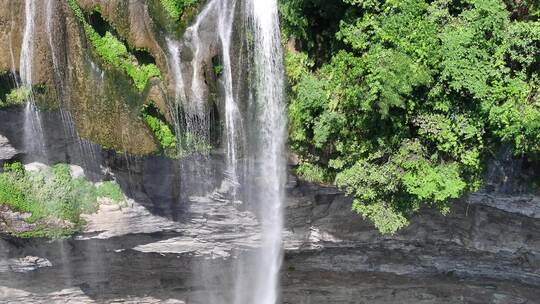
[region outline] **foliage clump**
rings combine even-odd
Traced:
[[[160,0],[161,4],[167,13],[170,17],[176,20],[181,19],[179,18],[183,16],[184,10],[196,4],[200,0]]]
[[[141,112],[144,120],[153,133],[156,139],[159,143],[165,155],[174,158],[180,158],[195,153],[207,154],[211,149],[211,145],[205,140],[193,133],[185,131],[184,132],[180,131],[180,134],[176,134],[166,121],[164,117],[154,104],[149,104],[144,106]]]
[[[144,105],[142,112],[142,116],[144,120],[152,132],[162,148],[167,154],[173,153],[177,148],[177,140],[176,136],[171,129],[164,119],[161,118],[158,111],[156,107],[152,105]]]
[[[27,171],[19,161],[4,165],[4,172],[0,173],[0,205],[4,205],[17,212],[28,213],[32,215],[24,220],[28,223],[35,225],[35,229],[21,233],[14,232],[19,236],[26,237],[56,237],[73,234],[81,228],[84,222],[80,215],[93,213],[98,210],[98,197],[106,197],[119,203],[124,201],[124,197],[118,185],[109,181],[97,186],[83,177],[72,178],[69,165],[63,164],[58,164],[52,167],[35,172]],[[49,223],[56,223],[60,221],[64,223],[60,225],[53,225]]]
[[[98,56],[106,63],[114,67],[119,68],[126,72],[132,79],[136,88],[140,91],[144,90],[149,80],[153,77],[158,77],[162,74],[155,64],[138,64],[135,57],[130,54],[124,43],[107,31],[104,36],[101,36],[87,21],[82,10],[75,0],[68,0],[68,3],[75,15],[81,23],[88,38]]]
[[[429,1],[425,0],[377,1],[345,0],[334,2],[315,0],[281,0],[283,32],[297,40],[293,50],[290,45],[286,57],[287,74],[289,81],[289,98],[290,144],[302,160],[297,172],[310,180],[335,183],[354,196],[353,210],[372,221],[382,233],[393,233],[407,225],[411,217],[423,206],[433,206],[448,213],[448,202],[481,187],[485,158],[503,145],[511,145],[516,154],[535,156],[540,152],[540,25],[537,6],[531,1],[524,1],[515,7],[501,0]],[[324,32],[317,36],[320,24],[336,29],[334,33]]]
[[[27,87],[21,86],[22,87],[15,88],[10,91],[5,97],[5,100],[0,100],[0,107],[6,107],[18,105],[22,104],[28,100],[31,97],[32,91],[31,89]]]

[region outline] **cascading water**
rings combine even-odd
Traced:
[[[169,64],[172,74],[174,78],[175,96],[174,102],[168,103],[171,116],[173,123],[174,130],[176,134],[180,134],[182,131],[181,124],[179,120],[179,114],[178,103],[183,104],[187,98],[185,92],[184,81],[181,68],[180,59],[180,45],[177,41],[167,38],[167,47],[170,60]]]
[[[284,99],[284,79],[283,56],[281,48],[277,0],[248,0],[247,7],[250,23],[248,28],[253,31],[253,46],[252,50],[254,81],[251,85],[253,91],[251,108],[256,117],[250,130],[256,130],[252,137],[256,143],[251,150],[253,160],[251,174],[254,178],[253,193],[252,197],[258,205],[262,224],[262,250],[260,250],[255,286],[256,302],[260,304],[275,304],[279,297],[279,274],[282,257],[282,243],[284,188],[286,181],[286,160],[285,156],[286,134],[286,107]]]
[[[167,48],[169,56],[169,69],[173,76],[175,92],[175,103],[169,103],[169,107],[176,133],[182,136],[182,134],[193,135],[206,141],[210,140],[210,112],[207,99],[205,95],[205,75],[203,71],[206,64],[204,60],[210,56],[208,45],[202,42],[212,40],[221,45],[221,59],[222,71],[218,75],[221,86],[221,91],[219,103],[222,103],[225,112],[224,123],[224,137],[226,157],[226,190],[234,195],[238,182],[238,152],[241,148],[239,142],[243,136],[240,111],[234,98],[232,68],[230,55],[233,21],[236,4],[236,0],[213,0],[208,3],[192,25],[185,31],[185,42],[181,43],[167,38]],[[179,60],[183,48],[188,48],[193,55],[193,59],[189,62],[183,63]],[[185,77],[191,81],[186,81],[182,74],[187,71],[191,71],[190,77]],[[177,109],[180,105],[182,113]]]
[[[177,104],[180,101],[182,108],[183,116],[185,128],[182,132],[187,136],[193,136],[207,142],[210,138],[209,134],[210,124],[208,112],[208,104],[204,96],[204,91],[203,87],[204,79],[204,73],[202,73],[202,58],[206,57],[207,46],[203,45],[200,38],[200,28],[202,23],[215,6],[213,1],[205,7],[205,8],[199,15],[195,23],[186,30],[185,34],[187,38],[189,47],[193,53],[193,58],[190,63],[191,73],[191,81],[188,92],[182,76],[182,67],[179,61],[181,46],[177,45],[175,51],[173,47],[172,55],[176,55],[174,61],[178,61],[172,70],[175,75]]]
[[[243,134],[241,117],[239,109],[234,97],[233,88],[232,67],[230,53],[234,13],[236,5],[236,0],[229,1],[221,1],[218,10],[218,31],[222,49],[222,60],[223,68],[222,77],[225,105],[225,119],[227,163],[227,175],[231,184],[231,192],[234,197],[236,194],[236,189],[238,185],[238,164],[239,138],[242,138]]]
[[[40,114],[35,104],[32,92],[32,70],[34,43],[34,38],[37,0],[25,0],[25,24],[22,43],[19,69],[22,89],[30,91],[27,98],[24,114],[24,143],[27,155],[31,155],[31,157],[36,157],[47,158]]]
[[[176,102],[181,104],[188,113],[184,113],[188,130],[202,127],[200,117],[204,117],[204,77],[202,70],[209,46],[202,45],[202,41],[215,40],[221,47],[221,57],[222,71],[219,76],[221,86],[220,101],[225,112],[223,137],[226,154],[226,180],[228,184],[227,190],[235,197],[238,182],[243,181],[249,193],[243,196],[249,200],[248,205],[254,207],[258,206],[261,224],[261,248],[257,251],[254,262],[241,260],[237,265],[250,264],[235,274],[236,285],[234,299],[235,304],[276,304],[279,297],[278,280],[282,256],[282,239],[284,188],[286,176],[286,163],[284,155],[286,136],[286,118],[284,98],[284,76],[277,7],[276,0],[247,0],[245,11],[249,21],[245,28],[251,33],[246,33],[245,37],[252,37],[250,55],[253,74],[245,84],[252,97],[248,102],[246,113],[241,113],[238,101],[234,93],[233,70],[231,56],[232,38],[236,0],[211,0],[204,8],[193,25],[187,29],[185,35],[187,43],[181,43],[171,40],[167,40],[170,70],[174,74]],[[194,58],[186,66],[182,66],[179,58],[183,47],[189,47]],[[182,71],[191,71],[191,82],[185,84]],[[239,172],[248,164],[248,168],[243,179],[239,179]],[[217,37],[200,37],[217,33]],[[198,122],[191,117],[199,117]],[[176,127],[177,132],[183,131]]]
[[[262,304],[275,304],[278,299],[278,279],[281,260],[281,232],[283,224],[282,214],[286,168],[284,154],[286,127],[286,120],[284,99],[282,55],[276,1],[248,0],[246,10],[250,24],[245,28],[252,31],[253,40],[252,53],[254,76],[246,89],[251,92],[253,97],[248,106],[249,111],[243,119],[234,90],[231,51],[236,0],[211,0],[204,8],[193,25],[186,30],[186,43],[167,40],[170,70],[174,77],[176,102],[171,111],[175,116],[176,103],[182,105],[188,130],[201,128],[201,117],[205,117],[203,93],[204,76],[202,70],[209,46],[202,45],[202,41],[216,40],[221,47],[221,57],[222,71],[219,76],[221,87],[220,101],[225,112],[223,137],[226,154],[226,175],[230,193],[234,196],[239,178],[239,170],[245,166],[240,160],[242,156],[253,164],[248,171],[245,179],[246,187],[252,195],[245,196],[252,200],[248,205],[260,207],[262,249],[258,251],[255,271],[250,273],[256,280],[244,280],[240,271],[236,276],[238,294],[234,296],[236,304],[251,304],[255,301]],[[190,48],[194,58],[184,67],[180,61],[181,53],[183,47]],[[182,75],[183,71],[191,71],[191,82],[186,83]],[[178,134],[182,132],[179,121],[175,121],[175,128]],[[200,35],[218,35],[209,39]],[[241,155],[243,151],[250,151],[250,155]],[[249,134],[245,134],[244,129],[248,130]]]

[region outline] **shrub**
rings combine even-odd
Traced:
[[[412,217],[424,206],[433,206],[446,213],[451,202],[465,193],[478,190],[482,184],[487,158],[492,158],[492,152],[511,145],[516,155],[537,160],[540,150],[540,35],[537,1],[523,1],[519,5],[500,0],[435,1],[417,0],[389,1],[365,1],[279,0],[283,31],[290,42],[285,62],[289,85],[289,141],[292,149],[305,163],[297,171],[301,175],[315,181],[327,176],[355,198],[352,209],[371,221],[384,233],[393,233],[407,225]]]
[[[68,235],[77,231],[84,224],[80,214],[88,214],[98,211],[98,197],[107,197],[118,202],[124,201],[123,193],[115,182],[106,182],[98,186],[84,178],[72,178],[70,168],[67,164],[58,164],[48,169],[37,172],[26,172],[20,162],[4,164],[4,172],[0,174],[0,205],[5,205],[17,212],[32,213],[26,222],[38,224],[33,231],[24,233],[18,236],[28,237],[33,236],[53,236]],[[67,221],[74,225],[61,228],[45,224],[47,219],[57,219]],[[65,229],[65,231],[58,230]]]
[[[192,6],[198,2],[198,0],[161,0],[161,3],[163,7],[170,17],[176,20],[180,19],[180,18],[183,14],[184,10],[189,7]]]
[[[108,181],[107,181],[97,186],[97,196],[100,197],[107,197],[117,202],[125,201],[124,200],[124,196],[118,184],[114,182]]]
[[[321,167],[317,165],[309,163],[302,163],[296,169],[296,173],[300,176],[307,181],[317,183],[327,183],[329,178],[326,171]]]
[[[9,106],[22,104],[31,96],[32,92],[30,88],[26,87],[18,87],[20,88],[16,88],[12,89],[10,93],[6,95],[6,99],[5,102],[3,102],[2,106]]]

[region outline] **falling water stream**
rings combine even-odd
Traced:
[[[238,184],[239,152],[242,146],[239,142],[243,136],[241,116],[233,91],[233,77],[230,53],[234,16],[236,4],[236,0],[212,0],[206,5],[193,24],[186,30],[184,43],[167,38],[167,48],[169,56],[169,68],[173,75],[175,92],[175,103],[169,106],[176,134],[192,134],[207,141],[210,139],[210,124],[209,103],[205,94],[205,76],[203,71],[204,65],[203,59],[209,56],[209,45],[205,45],[204,41],[213,40],[220,43],[222,71],[219,76],[220,83],[222,88],[219,102],[223,104],[225,114],[224,125],[225,129],[224,136],[226,159],[226,172],[224,173],[230,192],[234,193]],[[193,59],[188,62],[181,62],[180,57],[183,48],[189,48],[193,55]],[[179,119],[178,106],[182,107],[183,121]],[[216,35],[210,39],[203,39],[202,35]],[[210,25],[214,27],[211,31],[201,27]],[[185,71],[191,71],[189,77],[182,76]]]
[[[176,134],[193,134],[209,141],[209,103],[204,92],[204,60],[209,57],[209,46],[202,43],[213,40],[220,48],[221,71],[217,76],[220,87],[218,102],[224,111],[223,124],[223,145],[225,157],[224,179],[229,185],[229,192],[235,199],[237,188],[247,189],[248,194],[240,196],[250,200],[247,204],[257,211],[261,223],[260,248],[256,250],[254,266],[250,266],[248,280],[239,271],[234,275],[236,285],[234,299],[234,304],[276,304],[279,300],[279,274],[282,256],[282,241],[284,188],[286,175],[286,164],[284,154],[286,135],[286,118],[284,96],[284,78],[277,6],[277,0],[247,0],[239,2],[243,4],[245,37],[249,46],[248,52],[250,75],[244,89],[249,93],[245,112],[241,111],[239,98],[235,93],[235,86],[243,82],[234,80],[232,52],[241,52],[232,48],[234,20],[238,11],[237,0],[210,0],[192,26],[186,30],[184,42],[167,39],[168,62],[174,83],[174,102],[168,104]],[[32,87],[32,62],[34,43],[34,31],[36,15],[36,0],[25,0],[25,25],[20,66],[22,87]],[[25,110],[25,144],[33,151],[44,151],[43,135],[39,113],[31,96]],[[53,1],[49,0],[46,5],[48,36],[56,81],[59,86],[59,99],[67,98],[52,35],[52,23]],[[66,111],[62,116],[71,137],[77,137],[71,117]],[[194,57],[189,63],[181,60],[183,48],[189,48]],[[210,39],[200,35],[213,35]],[[240,171],[247,176],[240,178]],[[187,78],[183,73],[192,73]]]
[[[45,147],[45,143],[40,114],[35,103],[32,92],[32,71],[34,44],[34,39],[37,1],[33,0],[25,0],[25,24],[21,49],[20,64],[19,69],[22,89],[30,91],[26,100],[26,104],[24,112],[24,144],[27,155],[33,158],[36,157],[47,158]]]
[[[283,81],[284,77],[277,5],[276,0],[245,0],[246,23],[244,27],[247,32],[244,37],[253,37],[250,53],[252,76],[245,89],[251,93],[247,108],[249,113],[241,113],[238,99],[235,95],[231,52],[240,52],[232,49],[233,29],[237,4],[237,0],[210,0],[191,27],[187,28],[184,43],[167,39],[170,70],[174,76],[175,98],[176,102],[172,109],[177,109],[178,104],[183,105],[187,132],[196,132],[201,136],[206,125],[200,124],[207,121],[205,110],[203,60],[209,56],[208,51],[210,46],[201,44],[205,41],[215,41],[221,47],[220,60],[222,71],[218,76],[221,89],[218,100],[225,112],[223,136],[226,158],[225,179],[228,185],[228,190],[235,198],[238,185],[242,180],[246,183],[243,188],[249,192],[245,197],[253,201],[247,203],[259,212],[261,225],[261,247],[256,254],[254,266],[249,266],[250,279],[246,279],[242,271],[237,271],[234,279],[236,283],[234,304],[275,304],[279,300],[278,281],[282,255],[282,244],[281,233],[283,224],[282,213],[286,172],[284,152],[286,131],[286,120]],[[189,62],[180,62],[181,52],[184,47],[190,48],[194,58]],[[239,173],[247,166],[247,175],[243,179],[239,179]],[[184,131],[179,126],[180,122],[173,119],[177,133]],[[191,71],[189,78],[182,75],[187,71]],[[202,35],[218,35],[209,39]]]
[[[236,101],[234,97],[233,89],[232,68],[230,53],[233,23],[236,4],[236,0],[221,1],[219,6],[218,31],[222,49],[222,59],[223,69],[222,74],[224,91],[225,107],[225,122],[227,149],[227,175],[232,187],[232,194],[236,196],[236,189],[238,185],[238,157],[239,145],[238,138],[242,138],[244,134],[241,123],[241,115]]]
[[[54,12],[59,9],[59,3],[54,0],[47,0],[45,4],[45,20],[47,32],[47,40],[49,45],[55,84],[57,94],[58,102],[61,106],[59,108],[60,116],[65,136],[67,141],[76,142],[75,149],[76,156],[85,168],[91,168],[95,169],[99,167],[100,157],[100,148],[95,144],[87,140],[80,137],[76,128],[75,123],[68,107],[70,97],[68,88],[65,84],[65,76],[62,70],[62,64],[59,59],[57,52],[54,36],[56,32],[54,28]],[[103,76],[103,71],[99,71],[97,76],[98,80],[102,80]],[[93,69],[100,69],[92,62],[90,62]]]
[[[284,189],[286,178],[285,146],[286,142],[286,114],[284,96],[284,74],[282,49],[281,49],[277,0],[250,0],[247,4],[251,16],[250,21],[253,34],[253,71],[254,75],[253,92],[253,99],[254,105],[250,108],[255,109],[255,126],[256,134],[252,137],[258,139],[254,152],[254,170],[252,174],[255,178],[254,197],[260,208],[260,214],[262,222],[262,249],[260,253],[260,260],[257,264],[257,276],[255,290],[258,304],[275,304],[279,297],[279,274],[282,256],[282,240]]]

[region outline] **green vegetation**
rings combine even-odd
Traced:
[[[109,198],[114,201],[117,202],[122,202],[125,200],[124,195],[117,183],[110,181],[106,181],[101,183],[96,186],[96,191],[97,197],[104,197]]]
[[[213,67],[214,74],[217,76],[220,76],[222,73],[224,69],[224,66],[221,64],[214,64]]]
[[[442,0],[364,1],[280,0],[283,30],[287,38],[294,37],[295,50],[289,49],[286,58],[289,92],[290,144],[302,160],[297,172],[310,180],[321,182],[333,182],[354,196],[353,210],[372,221],[382,233],[393,233],[407,225],[411,217],[423,206],[433,206],[445,213],[449,211],[448,202],[480,187],[486,158],[503,145],[511,145],[516,154],[534,157],[540,152],[540,35],[539,8],[535,1],[469,0],[452,1]]]
[[[10,91],[10,93],[5,96],[5,100],[0,100],[0,107],[6,107],[23,104],[31,95],[32,93],[31,89],[26,87],[18,87],[20,88],[15,88]]]
[[[212,148],[211,144],[206,140],[197,135],[190,132],[184,132],[180,137],[180,142],[178,154],[178,157],[183,157],[193,153],[208,154]]]
[[[136,63],[136,58],[129,53],[124,43],[109,32],[108,32],[102,37],[96,31],[86,20],[83,12],[75,0],[68,0],[69,5],[84,28],[87,37],[93,46],[97,54],[105,63],[117,68],[124,70],[132,79],[136,87],[139,91],[143,91],[151,77],[160,77],[160,71],[155,64],[144,64],[140,65]]]
[[[194,5],[197,4],[198,0],[160,0],[161,4],[169,16],[174,19],[177,20],[183,15],[185,9]]]
[[[193,153],[200,153],[204,154],[209,152],[212,146],[205,140],[196,135],[189,132],[184,132],[179,136],[176,135],[166,121],[164,116],[160,112],[154,104],[144,105],[142,112],[142,117],[153,133],[156,139],[159,143],[165,155],[174,158],[181,158]]]
[[[16,162],[11,164],[4,164],[4,172],[0,174],[0,205],[4,205],[15,211],[32,214],[26,221],[37,228],[21,233],[14,232],[19,236],[26,237],[56,237],[73,234],[79,230],[84,223],[81,214],[87,214],[96,212],[98,208],[98,197],[106,197],[120,203],[124,201],[123,195],[118,185],[112,182],[105,182],[98,186],[84,178],[72,178],[69,166],[64,164],[59,164],[47,169],[36,172],[27,172],[21,163]]]
[[[153,105],[144,105],[142,112],[142,116],[144,120],[152,132],[153,132],[161,147],[167,155],[175,154],[177,147],[177,140],[176,136],[160,114],[158,109]]]

